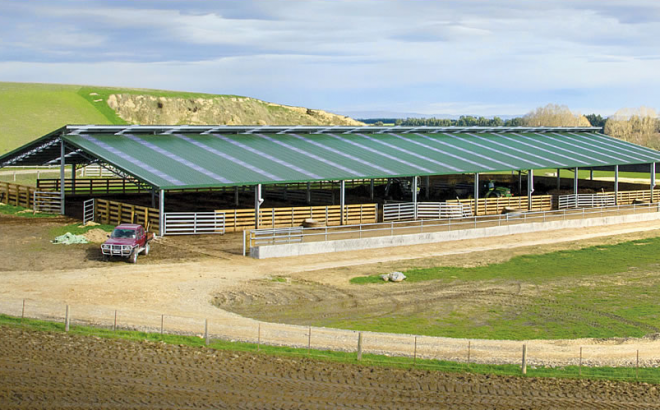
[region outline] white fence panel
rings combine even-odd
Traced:
[[[414,203],[410,202],[411,203],[392,203],[383,205],[383,221],[386,222],[393,221],[410,220],[414,220],[415,214],[415,210]]]
[[[86,224],[88,222],[94,221],[95,217],[95,199],[93,198],[88,200],[84,201],[83,206],[83,224]]]
[[[33,194],[33,210],[36,212],[43,212],[48,213],[57,214],[61,213],[61,192],[45,191],[35,191]]]
[[[605,207],[614,206],[616,205],[616,199],[614,194],[579,194],[577,195],[565,195],[559,196],[558,205],[559,209],[576,208]]]
[[[438,202],[417,202],[417,219],[432,219],[455,218],[461,218],[473,215],[470,204]],[[383,222],[407,220],[413,220],[415,213],[414,203],[410,202],[406,203],[385,204],[383,207]]]
[[[165,235],[182,235],[205,234],[225,234],[225,213],[221,212],[200,212],[194,213],[180,212],[165,213],[165,227],[164,231]]]

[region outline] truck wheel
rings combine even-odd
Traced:
[[[145,245],[145,247],[143,253],[146,257],[149,253],[150,249],[150,244],[147,242]]]
[[[138,252],[137,248],[133,250],[129,257],[129,263],[135,264],[136,263],[137,263]]]
[[[103,256],[102,254],[102,260],[103,262],[107,262],[109,260],[109,256],[104,254]]]

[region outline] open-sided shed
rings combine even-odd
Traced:
[[[96,163],[110,167],[123,177],[143,186],[159,197],[159,209],[163,209],[167,190],[240,186],[255,186],[255,210],[261,205],[261,185],[336,180],[411,177],[456,174],[475,174],[475,187],[481,172],[528,170],[529,196],[533,190],[533,169],[572,169],[611,166],[618,176],[618,166],[648,164],[652,179],[651,188],[655,185],[655,162],[660,161],[660,152],[603,135],[597,127],[373,127],[247,126],[136,126],[68,125],[0,157],[0,168],[12,165],[30,166],[52,164],[60,164],[63,187],[65,165],[75,166]],[[341,182],[340,205],[344,205],[344,186]],[[64,210],[65,197],[62,189],[62,214]],[[577,191],[577,172],[574,186]]]

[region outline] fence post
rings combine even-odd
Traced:
[[[522,351],[522,368],[521,368],[523,376],[524,375],[526,375],[526,359],[527,351],[526,344],[523,344]]]
[[[638,378],[639,366],[639,350],[636,351],[637,356],[636,361],[636,379]]]
[[[468,367],[470,364],[471,348],[471,341],[468,341],[468,346],[467,357],[467,361]]]
[[[362,357],[362,332],[359,332],[358,336],[357,355],[357,361],[361,361]]]
[[[583,354],[582,356],[583,347],[580,347],[579,365],[579,375],[581,378],[582,361]]]
[[[261,325],[259,322],[258,327],[258,342],[257,351],[261,350],[260,349],[261,333]]]
[[[161,319],[160,334],[163,335],[164,331],[164,314],[161,314]]]
[[[65,322],[65,332],[68,332],[70,328],[70,326],[69,305],[66,305]]]
[[[114,312],[114,313],[113,331],[116,331],[117,323],[117,319],[118,313],[116,309]]]
[[[204,333],[205,343],[208,347],[209,344],[209,340],[208,325],[208,319],[205,319],[205,328]]]
[[[309,326],[308,331],[308,344],[307,353],[308,357],[310,355],[311,345],[311,326]]]
[[[415,336],[414,339],[414,349],[413,362],[413,366],[414,368],[416,364],[417,350],[417,336]]]
[[[23,321],[25,314],[25,303],[26,303],[25,299],[23,299],[22,304],[22,310],[21,319],[21,323],[23,323]]]

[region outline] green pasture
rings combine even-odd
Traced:
[[[589,248],[515,257],[504,263],[466,268],[444,266],[425,269],[412,269],[404,272],[408,278],[405,283],[385,283],[376,275],[352,278],[352,284],[377,286],[386,292],[423,282],[446,283],[447,287],[467,283],[477,284],[484,289],[517,285],[529,291],[503,296],[501,301],[482,304],[477,296],[462,297],[460,304],[448,300],[444,308],[436,312],[425,311],[371,318],[356,317],[331,319],[327,318],[312,324],[358,330],[469,338],[526,340],[539,339],[637,337],[660,332],[660,238],[651,238],[612,245],[595,246]]]
[[[26,208],[9,204],[0,204],[0,214],[18,216],[28,218],[45,218],[56,217],[60,215],[56,215],[47,213],[33,213],[31,209]]]
[[[358,361],[356,352],[343,352],[289,347],[230,341],[219,339],[212,339],[207,347],[203,338],[194,336],[174,335],[123,330],[114,330],[106,328],[72,325],[68,334],[84,337],[93,337],[128,340],[137,342],[148,341],[159,341],[169,344],[236,352],[267,355],[275,357],[308,358],[321,361],[353,364],[365,367],[372,367],[414,369],[433,371],[528,377],[542,377],[640,382],[660,384],[660,368],[595,367],[581,367],[576,366],[556,367],[528,366],[526,375],[522,376],[519,365],[492,365],[455,362],[370,354],[362,354],[362,360]],[[0,330],[4,327],[17,327],[30,331],[64,332],[64,324],[59,322],[25,319],[0,314]]]

